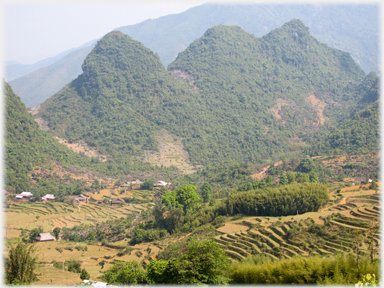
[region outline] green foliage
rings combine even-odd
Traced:
[[[379,125],[379,104],[377,100],[376,102],[357,113],[350,119],[342,123],[335,128],[327,135],[323,139],[319,139],[316,143],[305,151],[307,153],[312,156],[323,155],[354,154],[359,153],[357,154],[373,151],[377,151],[379,147],[380,132]]]
[[[29,241],[32,243],[36,241],[38,236],[42,231],[38,228],[34,228],[30,231],[29,236]]]
[[[167,235],[167,231],[166,230],[154,229],[145,230],[141,228],[140,229],[140,225],[135,227],[133,231],[133,235],[130,241],[129,242],[130,245],[133,245],[144,242],[149,242],[161,239],[162,238]]]
[[[110,268],[104,273],[104,279],[107,283],[112,284],[142,284],[147,283],[146,274],[141,265],[137,261],[133,260],[128,262],[121,262],[114,265]]]
[[[67,266],[68,271],[71,272],[77,273],[81,273],[81,261],[71,260],[69,261],[65,261],[65,266]]]
[[[56,239],[57,240],[58,240],[60,231],[61,231],[61,228],[60,227],[56,227],[53,229],[53,233]]]
[[[22,243],[19,243],[14,246],[10,247],[5,263],[5,280],[7,284],[29,284],[37,280],[36,275],[37,265],[37,261],[36,250],[34,246]]]
[[[377,279],[375,274],[367,274],[362,277],[362,280],[357,283],[356,287],[373,286],[380,286],[380,282],[378,278]]]
[[[230,268],[229,261],[224,252],[224,250],[219,247],[219,245],[212,240],[209,240],[201,242],[191,242],[186,249],[186,252],[178,258],[172,258],[168,260],[153,260],[148,265],[147,276],[151,283],[162,284],[228,284],[229,280],[228,276],[229,266]]]
[[[148,179],[146,179],[143,184],[140,185],[140,188],[143,189],[147,190],[151,190],[153,189],[153,185],[156,183],[156,179],[152,178]]]
[[[231,276],[232,278],[232,283],[241,284],[316,284],[327,285],[331,284],[336,285],[355,284],[366,274],[377,274],[379,269],[379,262],[371,263],[368,259],[364,259],[357,265],[354,255],[338,255],[333,258],[322,258],[318,256],[306,258],[301,257],[277,261],[273,263],[265,264],[250,265],[239,263],[233,264]]]
[[[296,169],[297,171],[305,173],[308,173],[312,171],[312,168],[313,170],[315,166],[313,161],[310,156],[306,155],[301,161]]]
[[[197,192],[196,186],[188,184],[184,184],[184,185],[174,191],[168,192],[162,196],[162,203],[168,207],[181,208],[185,214],[188,212],[192,213],[196,210],[202,200],[201,196]]]
[[[62,145],[48,133],[40,129],[38,125],[27,111],[25,106],[7,83],[4,84],[6,122],[5,155],[5,165],[6,169],[5,190],[12,192],[19,193],[23,191],[32,191],[35,197],[40,197],[46,194],[53,194],[62,200],[61,195],[80,194],[86,189],[85,182],[65,177],[62,178],[56,175],[34,175],[31,170],[38,167],[45,168],[49,167],[54,163],[65,167],[69,167],[73,170],[84,166],[89,172],[94,173],[98,172],[102,175],[108,175],[126,173],[140,167],[136,167],[131,170],[132,166],[123,161],[118,163],[102,162],[100,161],[96,162],[84,155],[78,154],[74,152]],[[143,164],[140,168],[141,171],[145,170],[152,171],[157,170],[148,164]],[[27,175],[30,174],[35,181],[33,184]],[[165,169],[157,169],[162,171],[171,171],[172,169]]]
[[[302,183],[298,184],[293,184],[259,190],[255,190],[247,192],[241,192],[231,195],[218,206],[217,211],[219,215],[235,215],[240,214],[254,216],[279,216],[292,215],[296,214],[297,210],[301,213],[316,211],[324,204],[328,201],[328,190],[326,185],[318,183]]]
[[[80,275],[80,279],[83,280],[89,280],[90,276],[90,275],[85,268],[83,268]]]
[[[204,182],[203,186],[201,188],[201,195],[205,203],[209,202],[212,196],[213,192],[211,185],[207,182]]]

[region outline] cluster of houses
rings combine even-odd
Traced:
[[[31,197],[34,195],[30,192],[23,192],[19,194],[14,198],[18,199],[29,198],[30,201],[35,201],[37,200],[36,197]],[[41,198],[42,201],[49,200],[54,200],[55,198],[55,196],[51,194],[47,194]]]
[[[126,182],[120,185],[120,187],[130,187],[134,188],[134,187],[142,184],[145,183],[141,181],[137,179],[138,180],[130,181]],[[168,183],[161,180],[159,181],[153,185],[154,188],[163,187],[171,186],[173,184],[168,182]]]
[[[120,185],[120,187],[132,187],[132,188],[139,185],[143,184],[144,182],[141,181],[137,179],[138,180],[130,181],[129,181]]]

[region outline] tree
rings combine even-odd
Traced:
[[[114,265],[108,270],[104,274],[104,280],[110,284],[140,284],[147,283],[146,274],[141,265],[135,260],[132,260],[128,262],[121,262]]]
[[[226,277],[229,273],[230,263],[223,249],[213,240],[208,240],[201,242],[193,242],[188,246],[187,251],[181,258],[181,261],[183,265],[181,273],[182,272],[185,283],[212,284],[228,284],[230,278]]]
[[[207,182],[205,182],[202,187],[201,189],[201,193],[204,203],[207,203],[211,199],[213,192],[211,185]]]
[[[181,187],[177,189],[176,190],[176,201],[180,203],[183,207],[184,214],[188,211],[190,212],[194,212],[197,207],[202,200],[201,196],[197,193],[197,189],[195,185],[186,184]]]
[[[177,258],[172,258],[168,260],[161,260],[151,261],[147,267],[148,275],[147,273],[148,279],[151,283],[160,284],[228,284],[230,279],[226,276],[229,274],[230,263],[223,249],[213,240],[206,240],[208,241],[199,242],[195,241],[189,244],[186,249],[186,253]]]
[[[80,279],[83,280],[89,280],[90,276],[90,275],[85,268],[83,268],[80,275]]]
[[[167,260],[158,260],[154,261],[150,261],[148,265],[147,266],[147,278],[149,283],[154,284],[160,284],[169,283],[167,278],[167,274],[166,271],[169,261]]]
[[[184,213],[189,212],[194,212],[199,205],[202,200],[201,196],[197,192],[196,186],[188,184],[186,184],[173,191],[167,193],[162,196],[162,201],[167,207],[171,208],[171,207],[183,209]]]
[[[319,182],[318,180],[318,176],[316,172],[312,171],[309,173],[309,179],[311,183],[318,182]]]
[[[9,250],[5,265],[6,275],[6,284],[14,284],[18,283],[29,284],[32,282],[37,280],[36,276],[37,262],[37,257],[35,253],[36,251],[34,246],[23,243],[19,243],[15,246],[11,246],[10,250]]]
[[[288,184],[288,178],[285,172],[283,172],[280,177],[279,185],[280,183],[280,185],[284,185]]]
[[[265,180],[268,187],[269,186],[273,186],[273,177],[270,175],[268,175]]]
[[[92,190],[93,189],[96,189],[100,187],[100,183],[98,179],[95,179],[91,185]]]
[[[151,190],[153,189],[153,185],[157,182],[156,181],[154,178],[150,178],[150,179],[145,180],[143,184],[140,185],[140,188],[146,190]]]
[[[61,230],[59,227],[55,227],[53,230],[53,233],[56,239],[57,241],[59,237],[59,234]]]
[[[287,173],[288,184],[292,184],[296,179],[296,174],[294,173]]]
[[[311,172],[315,167],[315,165],[313,161],[309,155],[306,155],[300,162],[296,170],[300,172],[307,173]]]
[[[32,243],[36,241],[38,236],[41,232],[39,228],[35,228],[33,229],[32,229],[29,235],[30,241]]]

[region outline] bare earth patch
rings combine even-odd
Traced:
[[[323,111],[324,113],[324,109],[327,104],[322,102],[318,99],[316,98],[314,94],[311,95],[306,98],[310,101],[317,112],[319,120],[318,125],[323,125],[328,118],[324,116]]]
[[[77,143],[69,143],[67,140],[59,138],[60,137],[55,136],[55,139],[61,144],[66,146],[73,151],[77,153],[84,153],[86,156],[91,157],[97,157],[102,161],[104,162],[111,158],[111,156],[108,156],[99,154],[97,150],[95,149],[90,148],[85,142],[81,141]]]
[[[194,84],[194,80],[193,76],[189,75],[187,72],[180,70],[176,69],[170,71],[171,75],[172,75],[177,79],[184,83],[187,83],[193,86],[193,90],[196,92],[200,91],[198,89]]]
[[[188,152],[184,150],[184,146],[181,139],[164,131],[155,137],[159,144],[159,152],[149,151],[145,151],[144,154],[143,161],[151,163],[158,166],[166,166],[164,167],[176,166],[182,173],[186,174],[190,174],[199,170],[202,166],[194,166],[190,163],[189,158]]]
[[[260,181],[262,179],[266,177],[266,173],[270,166],[271,165],[266,165],[268,166],[263,167],[262,171],[256,174],[251,175],[252,178]]]
[[[248,230],[248,226],[238,224],[230,223],[226,223],[225,226],[218,228],[217,231],[224,233],[232,233],[242,231],[246,231]]]
[[[282,119],[281,115],[279,114],[280,110],[281,112],[282,106],[288,106],[289,104],[288,102],[280,98],[277,99],[277,104],[272,108],[269,109],[276,118],[280,120]]]

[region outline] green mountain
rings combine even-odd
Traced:
[[[324,138],[320,139],[314,144],[306,150],[306,154],[313,156],[339,154],[356,154],[367,153],[371,151],[378,151],[380,146],[379,144],[380,138],[380,124],[379,101],[377,101],[356,114],[350,119],[342,123],[335,128]]]
[[[59,143],[48,133],[40,129],[38,125],[27,111],[25,106],[17,95],[12,90],[11,86],[7,83],[4,83],[6,132],[5,143],[5,162],[6,172],[5,189],[8,191],[17,192],[26,191],[32,187],[32,183],[28,175],[37,167],[43,167],[47,168],[51,163],[58,162],[64,164],[84,164],[91,161],[86,157],[71,151]]]
[[[61,91],[41,105],[41,116],[48,121],[51,132],[71,141],[85,140],[91,147],[96,147],[102,155],[110,155],[115,159],[130,159],[130,156],[140,156],[143,150],[157,150],[157,143],[155,133],[163,127],[173,131],[180,121],[190,128],[194,125],[188,118],[188,110],[194,111],[198,108],[193,106],[196,100],[192,100],[192,91],[187,85],[180,82],[170,75],[165,69],[157,56],[151,51],[138,42],[120,32],[111,32],[101,39],[85,60],[82,67],[84,72]],[[182,106],[188,102],[189,108]]]
[[[133,163],[121,161],[114,161],[112,164],[110,161],[102,162],[96,157],[90,158],[84,155],[76,153],[61,144],[48,132],[41,130],[20,99],[12,90],[11,86],[4,82],[6,132],[5,139],[5,190],[12,192],[33,191],[35,196],[41,196],[45,193],[50,193],[57,196],[78,193],[85,190],[87,185],[84,181],[76,180],[67,175],[66,171],[72,171],[85,172],[92,177],[97,177],[112,176],[116,177],[133,173],[142,177],[146,173],[155,171],[159,177],[171,177],[175,174],[174,170],[167,168],[158,168],[145,164],[136,165]],[[34,169],[38,170],[37,175],[34,176]]]
[[[120,32],[111,32],[100,40],[84,62],[83,69],[84,73],[43,104],[38,115],[46,120],[52,133],[73,142],[83,140],[102,154],[112,156],[113,160],[123,159],[136,160],[130,156],[141,156],[144,150],[156,151],[159,147],[155,136],[165,131],[183,139],[183,143],[193,164],[205,165],[214,161],[229,160],[259,162],[277,159],[283,154],[299,150],[303,144],[299,137],[305,132],[309,133],[348,117],[351,110],[362,97],[355,89],[365,78],[364,72],[358,67],[349,54],[329,47],[319,42],[309,34],[307,27],[300,20],[293,20],[261,38],[257,38],[238,27],[218,26],[208,30],[203,36],[192,43],[169,67],[169,73],[165,70],[158,56],[138,42]]]

